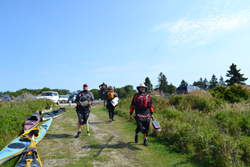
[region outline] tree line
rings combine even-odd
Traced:
[[[58,92],[59,95],[64,95],[68,93],[70,91],[66,89],[52,89],[45,87],[41,89],[30,89],[24,88],[19,90],[15,92],[8,91],[2,92],[0,92],[0,94],[8,94],[12,97],[16,97],[22,94],[26,94],[28,93],[33,95],[36,96],[41,94],[41,92],[46,91],[54,91]]]
[[[210,81],[209,82],[206,78],[202,79],[202,76],[198,81],[194,81],[190,86],[197,86],[202,89],[205,90],[209,90],[214,88],[219,85],[226,86],[230,86],[236,83],[240,84],[245,85],[245,82],[248,78],[243,77],[244,74],[241,74],[240,71],[241,69],[238,70],[236,64],[232,63],[229,70],[227,72],[225,76],[229,78],[225,81],[221,75],[219,81],[218,81],[217,77],[213,74]],[[148,92],[155,91],[159,91],[165,93],[172,94],[178,88],[171,83],[168,83],[167,78],[161,71],[158,77],[158,83],[159,84],[154,87],[149,78],[150,77],[146,77],[144,83],[148,88]],[[55,91],[59,93],[59,95],[61,95],[70,94],[68,89],[52,89],[45,87],[41,89],[26,89],[28,88],[21,89],[15,92],[5,91],[7,92],[0,92],[0,94],[8,94],[12,97],[16,97],[22,94],[26,93],[30,93],[36,96],[40,94],[41,94],[42,91]],[[132,85],[126,85],[126,86],[119,88],[114,87],[114,91],[119,94],[119,98],[125,98],[129,96],[131,96],[137,92],[138,91],[134,90]],[[101,91],[98,89],[91,89],[90,91],[92,92],[95,97],[95,99],[100,99],[101,97]],[[189,84],[183,79],[180,84],[179,86],[188,86]],[[78,90],[77,92],[78,92],[82,90]]]
[[[202,76],[198,81],[194,81],[192,85],[191,83],[190,86],[197,86],[202,89],[205,90],[209,90],[215,88],[215,87],[220,85],[223,86],[230,86],[236,83],[244,85],[246,85],[245,82],[248,78],[243,77],[244,74],[241,74],[240,71],[241,69],[238,70],[236,64],[232,63],[232,65],[228,68],[231,68],[227,71],[226,76],[228,78],[225,82],[224,79],[221,75],[219,80],[218,82],[218,78],[213,74],[210,81],[209,82],[206,78],[202,79]],[[160,74],[158,76],[158,85],[154,86],[156,87],[154,89],[153,86],[149,78],[150,77],[146,77],[144,82],[147,87],[148,85],[148,90],[149,92],[154,91],[162,91],[163,93],[167,93],[172,94],[178,88],[171,83],[169,85],[166,77],[161,71]],[[189,84],[183,79],[180,84],[179,86],[188,86]]]

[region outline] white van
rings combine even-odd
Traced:
[[[40,94],[41,95],[37,97],[37,99],[44,98],[51,100],[58,105],[60,104],[59,97],[59,96],[58,92],[52,91],[44,91]]]

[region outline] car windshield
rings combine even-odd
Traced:
[[[52,96],[52,93],[48,92],[45,92],[41,93],[41,96]]]

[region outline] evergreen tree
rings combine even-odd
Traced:
[[[169,92],[167,93],[171,94],[174,93],[177,88],[171,83],[170,84],[168,87],[169,87],[168,90],[169,88]]]
[[[213,89],[214,88],[218,85],[218,81],[216,80],[218,80],[214,74],[213,73],[211,80],[209,82],[209,89]]]
[[[193,86],[197,86],[202,89],[206,89],[207,85],[207,81],[206,77],[203,81],[202,76],[199,81],[194,81]]]
[[[156,90],[163,91],[165,93],[169,93],[168,86],[168,84],[166,76],[161,72],[158,77],[158,85],[156,86]]]
[[[188,86],[188,83],[183,79],[181,82],[180,86]]]
[[[207,79],[205,78],[203,81],[203,85],[204,85],[203,89],[207,90],[208,86],[208,84],[209,84]]]
[[[229,77],[229,79],[224,82],[228,83],[226,84],[230,86],[234,84],[235,83],[241,84],[244,85],[246,84],[244,82],[249,78],[244,78],[243,75],[245,74],[240,74],[240,70],[242,69],[237,70],[236,65],[237,64],[232,63],[231,67],[230,65],[230,70],[226,71],[229,73],[226,73],[226,77]]]
[[[219,81],[218,85],[226,86],[224,85],[226,85],[222,76],[221,75]]]
[[[150,80],[148,76],[147,78],[146,76],[144,84],[148,87],[147,91],[149,92],[153,91],[153,85],[152,85]]]

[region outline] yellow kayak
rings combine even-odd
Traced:
[[[35,145],[34,137],[32,137],[32,139],[29,145],[19,160],[16,166],[17,167],[42,167],[42,165],[39,155],[37,151],[37,149]]]
[[[44,108],[41,112],[41,114],[47,113],[52,111],[52,105],[50,106],[48,106]]]

